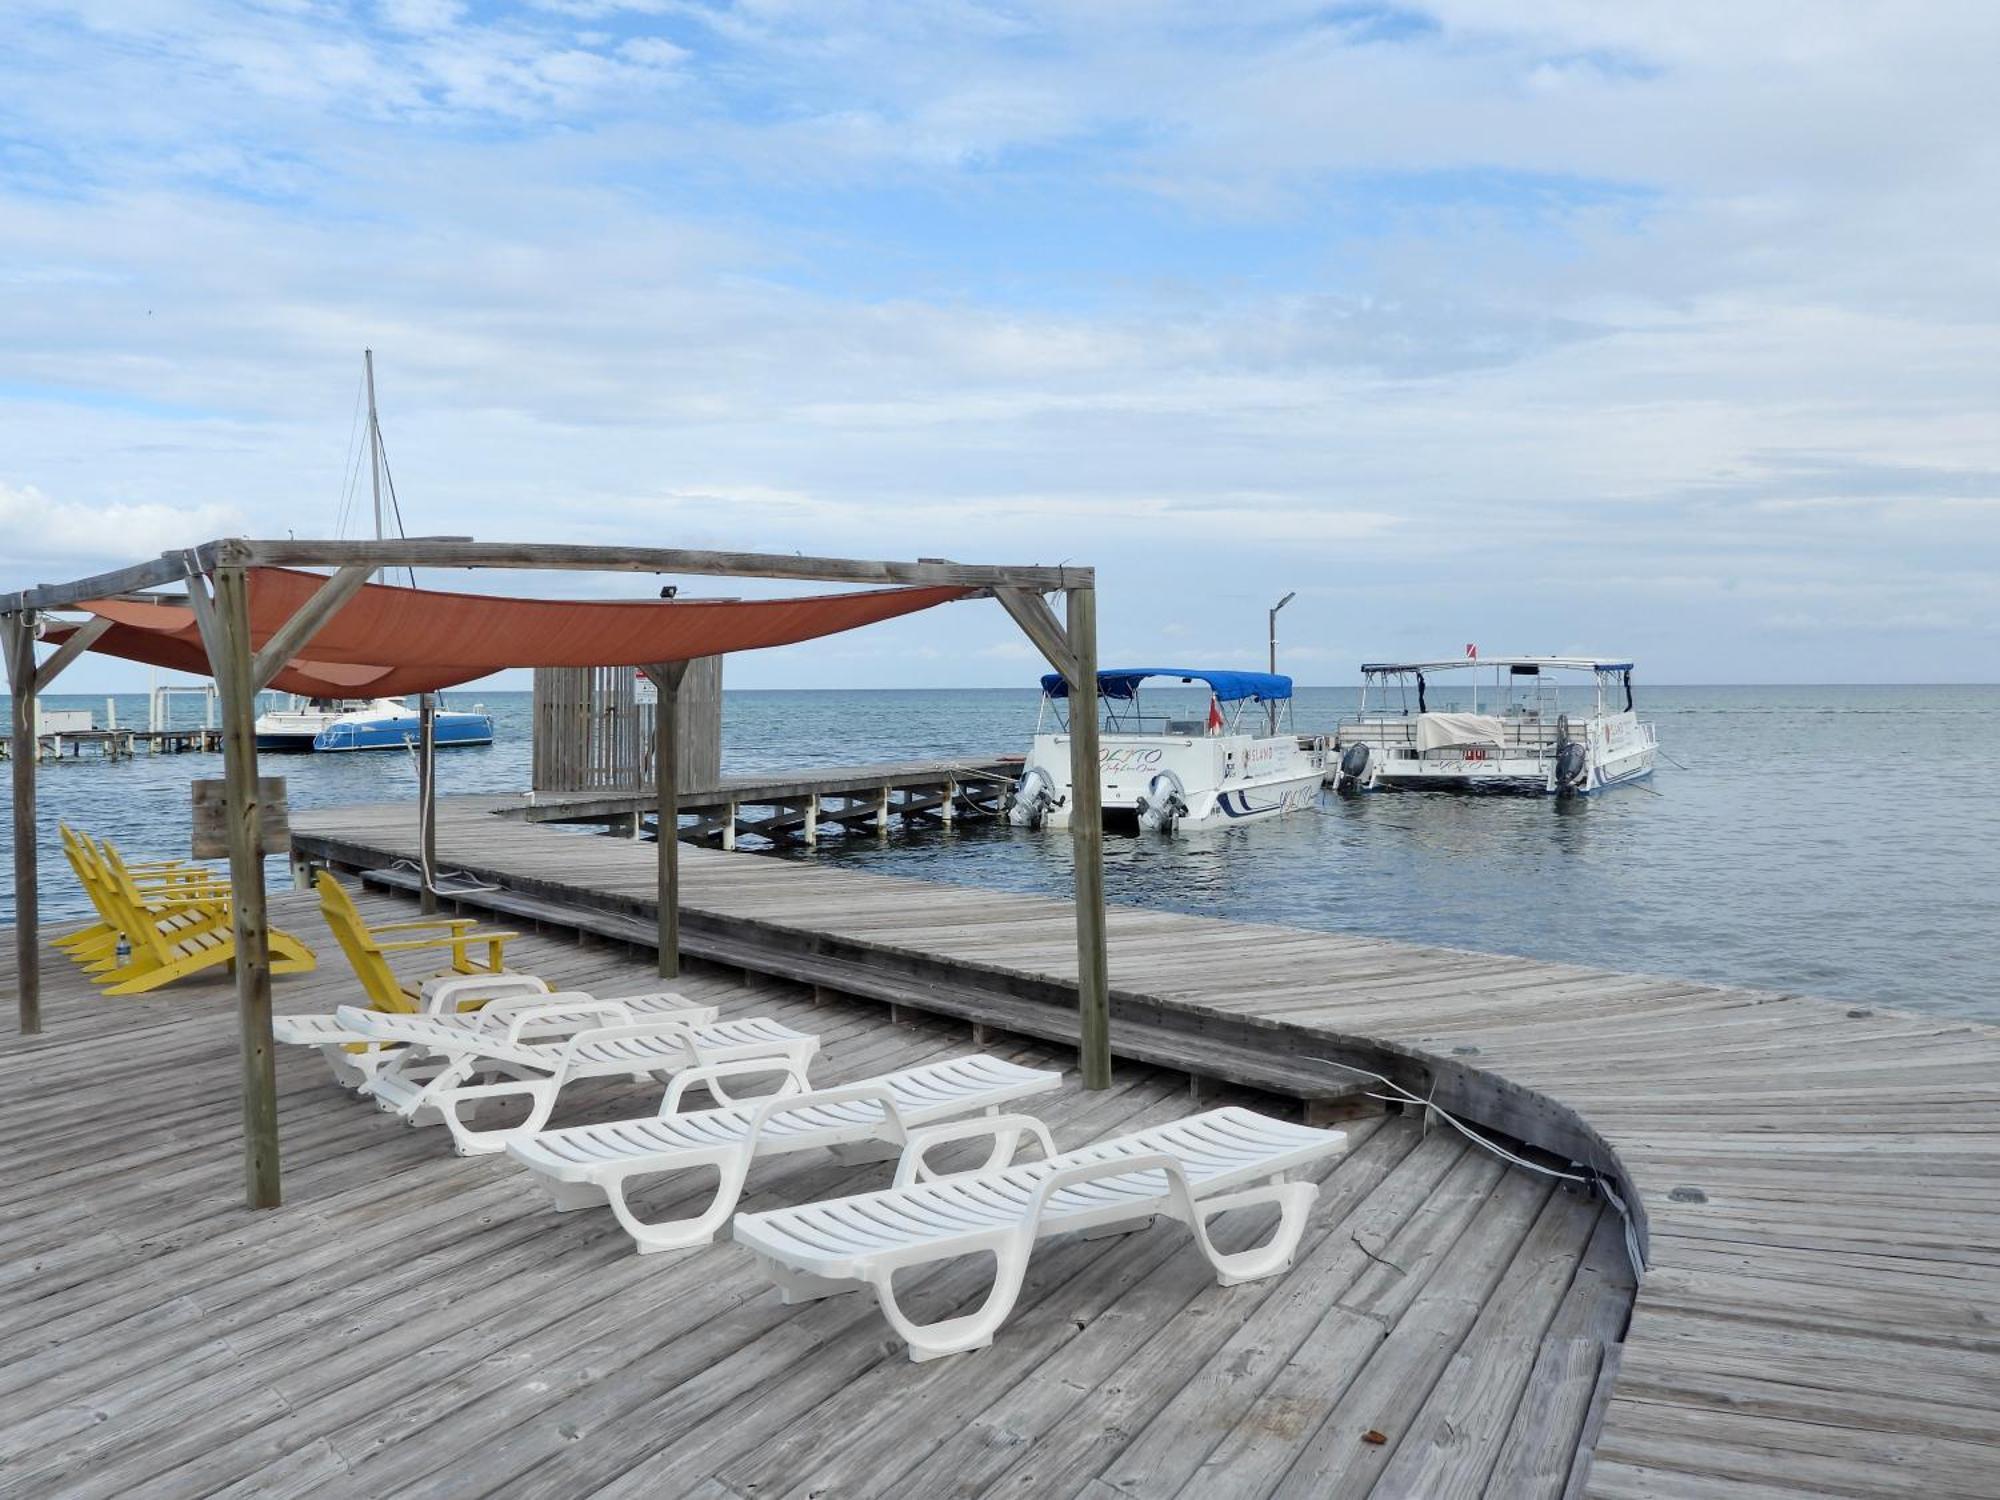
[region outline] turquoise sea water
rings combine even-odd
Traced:
[[[1991,747],[2000,741],[2000,687],[1642,687],[1639,702],[1671,757],[1650,785],[1577,802],[1382,794],[1352,801],[1325,797],[1317,813],[1179,838],[1107,836],[1107,895],[1114,902],[1424,941],[2000,1019],[2000,800],[1994,792]],[[1032,691],[733,692],[726,695],[724,765],[730,771],[1023,750],[1036,723]],[[126,762],[45,764],[39,777],[46,913],[72,914],[81,904],[53,849],[57,817],[114,837],[136,855],[186,855],[189,847],[189,779],[220,774],[219,755],[141,756]],[[940,880],[1066,895],[1070,880],[1068,836],[970,824],[948,832],[835,839],[791,856]],[[272,758],[299,808],[415,797],[414,765],[405,754]],[[497,718],[498,744],[440,755],[442,793],[519,791],[528,778],[528,695],[459,693],[454,707],[482,700]],[[1328,728],[1354,700],[1348,689],[1300,689],[1295,718],[1300,729]],[[144,724],[144,697],[118,700],[121,723]],[[50,696],[49,707],[93,707],[102,723],[104,700]],[[0,877],[0,923],[11,919],[11,887]]]

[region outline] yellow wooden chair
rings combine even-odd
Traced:
[[[113,845],[101,842],[95,847],[101,859],[95,868],[113,918],[131,948],[122,964],[115,957],[94,981],[108,994],[142,994],[202,970],[233,963],[236,955],[229,885],[206,871],[144,891],[138,886]],[[270,928],[267,938],[272,973],[307,972],[317,967],[316,955],[302,941],[280,929]]]
[[[133,873],[110,848],[64,825],[59,825],[65,854],[99,920],[59,940],[65,952],[88,972],[102,973],[118,966],[117,950],[120,940],[129,941],[126,924],[134,919],[125,908],[111,868],[113,864],[130,877],[130,887],[150,909],[148,919],[173,931],[195,924],[202,915],[193,902],[168,903],[153,899],[169,892],[186,896],[218,890],[226,896],[227,886],[203,866],[178,866],[146,876]]]
[[[497,974],[507,972],[504,960],[505,943],[520,934],[511,931],[481,930],[471,918],[437,918],[373,925],[364,920],[348,891],[328,870],[321,870],[315,879],[324,919],[354,970],[373,1010],[410,1014],[420,1013],[423,978],[405,983],[396,976],[388,960],[388,954],[436,949],[450,951],[451,965],[438,974]],[[383,941],[383,934],[430,931],[434,936]],[[473,957],[474,948],[486,948],[486,962],[480,965]],[[484,1002],[474,999],[459,1008],[470,1010]]]
[[[57,823],[63,852],[99,919],[95,923],[51,939],[52,944],[73,956],[115,946],[118,932],[105,914],[103,894],[93,875],[98,858],[87,837],[63,822]],[[202,866],[173,860],[125,866],[141,890],[196,878],[213,879],[213,873]]]

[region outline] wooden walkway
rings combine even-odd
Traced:
[[[682,839],[713,839],[732,849],[741,835],[817,843],[822,824],[886,833],[892,820],[907,828],[998,816],[1022,762],[1017,756],[861,764],[725,776],[711,786],[686,789],[679,796],[679,810],[695,822],[682,827]],[[512,802],[509,811],[532,822],[593,822],[613,825],[635,834],[654,813],[657,801],[651,790],[634,792],[537,793],[532,800]]]
[[[1870,1007],[1388,941],[1121,909],[1110,914],[1115,1045],[1153,1056],[1205,1035],[1224,1075],[1243,1078],[1259,1045],[1275,1071],[1343,1077],[1316,1057],[1358,1059],[1415,1082],[1443,1105],[1613,1174],[1626,1187],[1649,1265],[1605,1409],[1587,1492],[1599,1497],[2000,1496],[2000,1027]],[[688,936],[734,962],[955,1015],[994,1009],[1008,1027],[1060,1038],[1074,963],[1070,909],[1054,901],[692,849],[684,863]],[[559,895],[643,932],[650,924],[654,856],[645,847],[503,823],[470,798],[440,810],[442,860],[544,900]],[[414,816],[405,806],[297,815],[301,844],[365,866],[410,853]],[[1338,1442],[1318,1391],[1288,1383],[1317,1434]],[[1164,1493],[1107,1472],[1098,1496]]]
[[[456,1159],[438,1130],[412,1130],[335,1088],[313,1052],[280,1049],[286,1206],[257,1214],[242,1208],[232,992],[218,976],[137,1000],[104,1000],[51,954],[43,1036],[0,1040],[8,1084],[0,1110],[10,1170],[0,1185],[0,1496],[325,1496],[936,1497],[1561,1496],[1605,1357],[1632,1299],[1615,1217],[1596,1201],[1403,1118],[1353,1121],[1349,1154],[1329,1173],[1293,1273],[1224,1289],[1174,1226],[1111,1240],[1050,1240],[1037,1253],[1018,1315],[986,1352],[913,1366],[865,1297],[785,1308],[734,1245],[642,1259],[606,1212],[556,1215],[505,1158]],[[795,985],[752,988],[715,970],[680,987],[734,1015],[766,1013],[825,1039],[817,1077],[842,1081],[969,1050],[960,1023],[890,1024],[876,1004],[815,1002]],[[1126,1065],[1106,1093],[1073,1087],[1036,1104],[1066,1146],[1192,1111],[1182,1077]],[[565,936],[528,936],[511,956],[554,982],[613,995],[654,987],[651,955]],[[886,1171],[804,1154],[760,1163],[746,1208],[763,1208],[879,1186]],[[357,992],[308,896],[278,896],[271,916],[321,949],[323,968],[276,984],[280,1012],[323,1011]],[[981,1295],[982,1268],[953,1264],[918,1283],[919,1316],[941,1316]],[[576,1099],[563,1122],[644,1112],[658,1092],[608,1081]],[[1059,1050],[996,1038],[991,1047],[1029,1063],[1070,1066]],[[361,904],[377,921],[413,915],[402,898],[370,894]],[[541,831],[532,836],[582,850],[632,846]]]

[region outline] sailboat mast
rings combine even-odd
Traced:
[[[364,356],[370,445],[374,532],[375,540],[384,540],[381,485],[381,446],[377,412],[372,349],[364,349]]]

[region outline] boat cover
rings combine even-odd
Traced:
[[[1293,691],[1292,679],[1285,675],[1244,671],[1167,668],[1126,669],[1102,669],[1098,675],[1099,695],[1104,698],[1128,700],[1134,697],[1141,681],[1151,678],[1173,678],[1206,683],[1220,702],[1232,702],[1248,699],[1264,702],[1291,699]],[[1063,675],[1050,673],[1040,679],[1043,693],[1052,698],[1065,698],[1069,687]]]
[[[1438,711],[1419,714],[1416,728],[1417,746],[1420,752],[1455,746],[1480,745],[1499,747],[1503,745],[1503,724],[1498,717],[1471,713]]]
[[[959,586],[904,587],[764,600],[572,601],[497,597],[365,584],[271,681],[272,688],[311,697],[345,698],[406,695],[456,686],[513,666],[641,666],[799,642],[853,629],[970,596],[978,590]],[[127,599],[97,599],[76,606],[113,623],[90,650],[204,676],[211,671],[193,611],[184,606]],[[248,570],[251,645],[259,650],[327,581],[321,574],[275,567]],[[76,626],[52,628],[46,638],[60,643]]]

